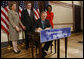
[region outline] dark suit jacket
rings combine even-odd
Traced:
[[[21,16],[21,20],[24,26],[26,26],[26,31],[30,31],[34,30],[34,27],[33,27],[35,24],[34,12],[32,11],[31,10],[30,17],[28,12],[27,9],[26,9],[22,11]]]
[[[43,29],[47,28],[50,27],[51,27],[51,26],[48,20],[46,19],[44,23],[44,25],[45,23],[44,28],[42,26],[41,19],[38,19],[36,23],[35,28],[41,27]]]

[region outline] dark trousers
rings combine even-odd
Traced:
[[[25,31],[25,40],[26,48],[29,48],[29,40],[28,31]]]
[[[46,41],[42,49],[42,52],[44,52],[44,50],[48,51],[49,47],[52,43],[54,41],[48,41],[47,43]],[[38,47],[39,46],[38,42],[34,42],[34,45]]]
[[[45,50],[48,51],[50,45],[51,45],[53,41],[47,41],[49,42],[45,42],[45,44],[42,49],[43,52]]]

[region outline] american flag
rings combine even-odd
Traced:
[[[8,34],[9,34],[8,30],[9,26],[8,28],[9,21],[8,16],[8,9],[9,11],[8,6],[8,1],[1,1],[1,29],[3,30]]]
[[[21,14],[22,10],[26,9],[25,8],[25,6],[24,1],[19,1],[19,17],[21,21]]]
[[[36,1],[34,1],[34,5],[33,9],[35,18],[35,20],[38,20],[40,18],[40,14],[38,6],[38,2]]]

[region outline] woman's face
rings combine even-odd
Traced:
[[[48,11],[51,11],[51,7],[48,7]]]
[[[16,4],[13,4],[12,6],[12,10],[16,10]]]

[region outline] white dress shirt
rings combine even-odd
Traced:
[[[30,17],[30,14],[31,10],[27,9],[27,10],[29,14]]]

